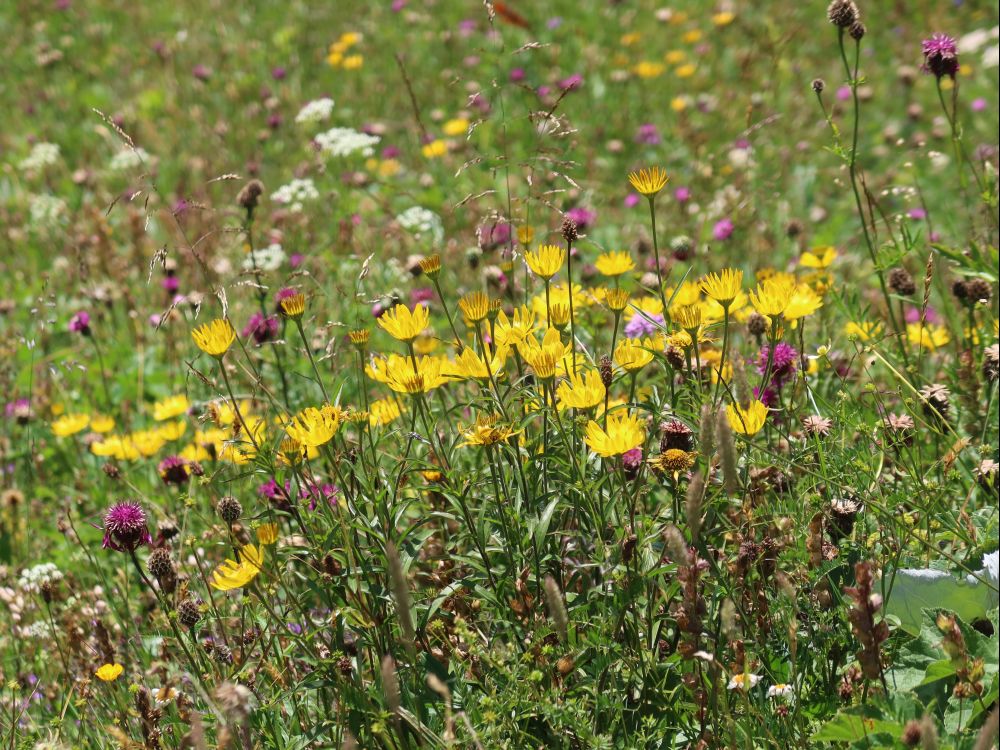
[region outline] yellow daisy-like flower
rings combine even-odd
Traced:
[[[176,440],[183,436],[187,428],[187,423],[182,420],[175,420],[163,424],[155,430],[155,434],[159,436],[163,441],[170,442]]]
[[[718,27],[722,27],[730,24],[735,20],[735,16],[734,12],[724,11],[713,15],[711,20],[714,25]]]
[[[520,432],[514,430],[511,426],[500,424],[500,417],[496,415],[484,416],[480,415],[476,417],[476,422],[467,429],[460,426],[460,430],[466,440],[460,446],[480,446],[489,447],[505,441]]]
[[[595,262],[595,266],[600,273],[606,276],[618,276],[627,273],[635,268],[635,263],[631,256],[625,251],[611,251],[600,255]]]
[[[192,336],[197,346],[204,352],[214,357],[220,358],[225,354],[236,339],[236,332],[228,319],[216,319],[192,330]]]
[[[90,422],[90,416],[86,414],[66,414],[52,422],[51,427],[53,433],[58,437],[68,437],[83,431],[87,427]]]
[[[526,253],[525,260],[531,271],[544,280],[548,280],[558,272],[565,261],[565,251],[562,247],[555,245],[542,245],[535,251]]]
[[[550,352],[544,351],[536,351],[531,356],[526,358],[534,373],[535,377],[543,381],[548,380],[554,377],[557,364],[559,363],[560,358],[555,356]]]
[[[726,308],[737,298],[741,291],[743,276],[743,271],[726,268],[719,273],[712,273],[705,276],[700,283],[701,290],[710,298]]]
[[[438,158],[445,155],[448,149],[448,145],[447,141],[440,139],[436,139],[422,146],[421,152],[424,158],[431,159]]]
[[[369,424],[374,427],[387,426],[401,415],[401,408],[398,402],[395,398],[385,398],[374,401],[369,404]]]
[[[186,414],[190,407],[190,402],[184,394],[178,394],[155,402],[153,409],[153,418],[157,421],[165,421]]]
[[[745,408],[738,404],[731,404],[727,406],[727,417],[733,431],[741,435],[752,436],[759,432],[764,426],[768,412],[768,407],[762,402],[758,400],[753,400]]]
[[[555,303],[557,304],[551,304],[550,315],[550,321],[553,326],[560,330],[564,330],[570,321],[570,308],[568,304]]]
[[[279,535],[279,526],[275,523],[265,523],[257,528],[256,533],[259,545],[270,545],[277,542]]]
[[[328,442],[336,433],[342,421],[343,411],[338,407],[327,404],[319,408],[310,407],[298,412],[285,429],[290,438],[303,445],[310,447],[318,447]]]
[[[676,476],[689,469],[694,465],[697,454],[680,449],[674,448],[670,448],[649,460],[649,464],[655,471],[663,473],[668,473]]]
[[[105,663],[95,671],[95,675],[101,680],[105,682],[111,682],[116,680],[124,672],[124,667],[119,663]]]
[[[799,263],[800,267],[823,270],[829,267],[834,261],[838,255],[836,248],[832,246],[820,246],[805,252],[800,256]]]
[[[672,310],[673,322],[686,332],[695,332],[702,326],[702,306],[698,304],[693,304],[680,307]]]
[[[880,334],[882,329],[882,325],[876,322],[864,321],[856,322],[852,321],[847,323],[844,327],[844,333],[849,337],[854,337],[861,341],[869,341]]]
[[[115,425],[114,419],[110,416],[97,414],[92,417],[90,425],[90,429],[94,432],[103,434],[111,431],[114,429]]]
[[[536,317],[535,313],[525,306],[513,309],[512,318],[509,318],[503,310],[499,312],[495,323],[494,338],[499,346],[517,346],[533,331]]]
[[[654,342],[650,339],[641,340],[635,339],[623,339],[616,347],[614,353],[614,359],[617,364],[628,372],[636,372],[650,363],[654,357],[653,351],[656,347]]]
[[[442,385],[448,381],[448,377],[445,371],[447,360],[434,356],[424,356],[417,359],[415,368],[412,358],[390,358],[386,372],[386,383],[391,390],[400,393],[417,394],[426,393]]]
[[[950,335],[948,331],[944,326],[936,325],[922,325],[919,323],[911,323],[906,326],[907,339],[912,344],[932,351],[949,343],[950,339]]]
[[[643,168],[635,172],[629,173],[628,179],[633,188],[641,194],[651,199],[662,190],[668,182],[669,178],[665,170],[657,166],[650,168]]]
[[[633,72],[639,77],[645,79],[655,78],[663,74],[665,67],[662,63],[647,61],[641,61],[633,67]]]
[[[609,309],[616,313],[620,313],[627,307],[630,296],[628,291],[620,288],[606,290],[605,301]]]
[[[787,307],[795,290],[796,284],[795,280],[786,276],[774,276],[761,281],[755,290],[750,292],[750,301],[759,314],[771,317],[782,315]]]
[[[229,591],[246,586],[256,578],[262,568],[264,560],[264,547],[251,544],[247,544],[242,547],[239,554],[239,562],[228,559],[214,570],[210,585],[214,588],[221,591]]]
[[[555,328],[548,328],[540,344],[534,337],[528,337],[519,345],[518,349],[524,359],[531,365],[537,376],[544,379],[551,377],[553,373],[546,375],[541,373],[548,372],[550,365],[553,369],[563,357],[568,356],[571,350],[570,346],[562,343],[560,332]]]
[[[280,300],[279,305],[280,312],[287,317],[295,319],[301,318],[304,314],[305,310],[305,296],[299,292],[283,295]]]
[[[445,135],[455,137],[463,135],[468,131],[469,125],[469,120],[465,118],[456,118],[446,121],[442,127],[442,131]]]
[[[534,228],[524,225],[517,228],[517,238],[518,242],[523,248],[528,246],[534,241]]]
[[[503,373],[503,369],[509,354],[509,347],[501,346],[493,351],[487,350],[488,362],[487,366],[487,358],[481,355],[470,347],[465,347],[461,353],[448,368],[448,374],[465,379],[477,379],[484,380],[492,376],[498,379]]]
[[[141,456],[130,438],[119,436],[108,436],[102,440],[91,443],[91,452],[96,456],[112,458],[120,461],[135,460]]]
[[[367,329],[358,329],[349,331],[348,336],[352,344],[359,349],[363,349],[367,347],[370,339],[370,331]]]
[[[577,409],[589,409],[603,403],[606,393],[606,389],[601,379],[600,373],[595,369],[590,369],[582,376],[578,373],[571,374],[568,381],[561,382],[556,390],[560,409],[572,408]]]
[[[392,336],[398,340],[406,342],[414,340],[429,324],[429,312],[426,306],[418,304],[412,311],[403,304],[397,304],[393,309],[384,313],[377,319],[379,326],[385,330]]]
[[[440,255],[436,253],[420,259],[417,263],[424,274],[433,279],[440,273],[442,267]]]
[[[486,318],[490,310],[490,301],[488,296],[481,291],[475,291],[467,294],[460,299],[458,303],[459,307],[468,320],[474,323],[479,322]]]
[[[786,320],[792,321],[812,314],[823,306],[822,298],[807,284],[798,284],[794,290],[783,313]]]
[[[684,282],[678,287],[668,289],[666,295],[672,316],[674,314],[674,310],[680,307],[695,305],[701,303],[701,289],[699,284],[694,282]]]
[[[607,414],[607,429],[602,428],[595,420],[589,421],[586,429],[585,442],[590,449],[602,457],[608,458],[620,455],[642,445],[645,439],[645,429],[640,418],[623,410]]]

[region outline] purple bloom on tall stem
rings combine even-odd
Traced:
[[[759,350],[757,370],[763,375],[766,371],[769,359],[771,359],[771,384],[779,390],[793,375],[797,366],[799,354],[795,348],[784,342],[780,342],[774,346],[773,359],[770,355],[770,347],[766,344]]]
[[[127,500],[113,504],[106,513],[104,519],[104,536],[102,544],[103,548],[118,551],[134,552],[138,547],[150,544],[152,540],[147,524],[147,517],[139,502]]]
[[[716,241],[724,241],[730,238],[734,230],[734,223],[728,218],[724,218],[715,223],[713,230],[713,236]]]
[[[923,71],[934,75],[939,79],[945,76],[954,78],[959,69],[959,62],[957,54],[957,44],[954,38],[942,33],[936,33],[922,42],[922,51],[924,58]]]
[[[178,456],[168,456],[161,461],[158,466],[158,471],[164,484],[185,485],[190,477],[188,461]]]
[[[242,331],[242,336],[244,339],[252,336],[255,343],[259,346],[268,341],[272,340],[277,336],[279,328],[279,322],[276,316],[265,316],[260,311],[253,313]]]
[[[68,327],[71,332],[79,333],[84,336],[89,336],[91,332],[90,325],[90,316],[88,312],[84,311],[80,311],[73,316],[70,321]]]

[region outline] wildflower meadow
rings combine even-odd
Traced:
[[[364,749],[905,748],[984,750],[997,747],[1000,646],[998,611],[998,15],[986,0],[576,0],[429,0],[119,3],[102,0],[8,0],[0,5],[6,47],[0,89],[0,677],[0,749]]]

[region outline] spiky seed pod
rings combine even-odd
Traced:
[[[561,230],[563,237],[568,244],[576,242],[579,236],[579,232],[577,222],[569,216],[565,216],[563,220]]]
[[[825,88],[825,82],[822,78],[817,78],[812,81],[811,87],[815,94],[822,94]]]
[[[607,389],[611,387],[613,380],[613,368],[611,358],[607,355],[602,355],[599,361],[598,371],[603,385]]]
[[[251,212],[256,209],[260,198],[264,192],[264,185],[259,179],[254,179],[247,182],[237,195],[237,204],[246,211]]]
[[[233,655],[231,649],[225,645],[217,642],[214,646],[212,651],[214,659],[220,664],[229,665],[233,663]]]
[[[217,511],[219,515],[227,524],[231,525],[237,521],[241,516],[243,511],[242,506],[238,499],[232,496],[228,496],[221,499],[217,506]]]
[[[850,27],[859,20],[859,12],[857,7],[853,0],[832,0],[828,6],[827,15],[829,22],[837,27],[846,29]]]
[[[194,628],[201,619],[201,613],[199,605],[192,599],[188,598],[183,600],[177,607],[177,611],[179,622],[186,628]]]
[[[910,296],[916,292],[916,285],[914,280],[910,273],[905,269],[901,267],[896,267],[891,270],[888,277],[889,286],[891,291],[900,296]]]
[[[153,550],[148,559],[147,566],[150,574],[159,581],[166,578],[175,576],[175,568],[168,549],[164,547],[161,547]]]
[[[849,31],[850,36],[856,41],[861,41],[866,33],[866,26],[858,20],[850,26]]]

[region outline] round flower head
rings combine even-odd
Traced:
[[[421,334],[428,324],[429,320],[429,311],[425,305],[417,305],[412,311],[403,304],[397,304],[393,309],[384,313],[377,319],[378,325],[398,340],[406,342],[411,341]]]
[[[739,294],[741,290],[743,275],[742,271],[730,269],[724,269],[719,274],[713,273],[709,274],[702,279],[700,283],[701,290],[710,298],[716,301],[724,308],[728,308]]]
[[[657,166],[650,168],[643,168],[635,172],[629,173],[628,179],[633,188],[638,192],[648,198],[652,198],[664,188],[669,179],[666,171]]]
[[[236,333],[231,323],[226,319],[217,319],[196,328],[192,332],[192,336],[197,346],[204,352],[212,356],[221,358],[228,350],[236,338]]]
[[[529,252],[525,255],[525,260],[532,272],[544,280],[551,279],[561,268],[565,260],[565,251],[561,247],[554,245],[540,245],[537,251]]]
[[[131,552],[143,545],[150,544],[152,540],[147,524],[147,515],[138,502],[128,500],[117,503],[109,508],[104,517],[104,536],[102,544],[103,548]]]
[[[88,312],[84,311],[80,311],[71,318],[68,329],[72,332],[79,333],[84,336],[89,336],[91,332],[90,325],[90,316]]]
[[[105,682],[110,682],[115,680],[124,672],[124,667],[118,663],[112,664],[106,663],[96,670],[95,675],[101,680]]]
[[[959,69],[959,62],[957,54],[957,43],[952,37],[941,33],[936,33],[922,42],[922,51],[924,58],[923,71],[934,75],[939,79],[945,76],[954,78]]]

